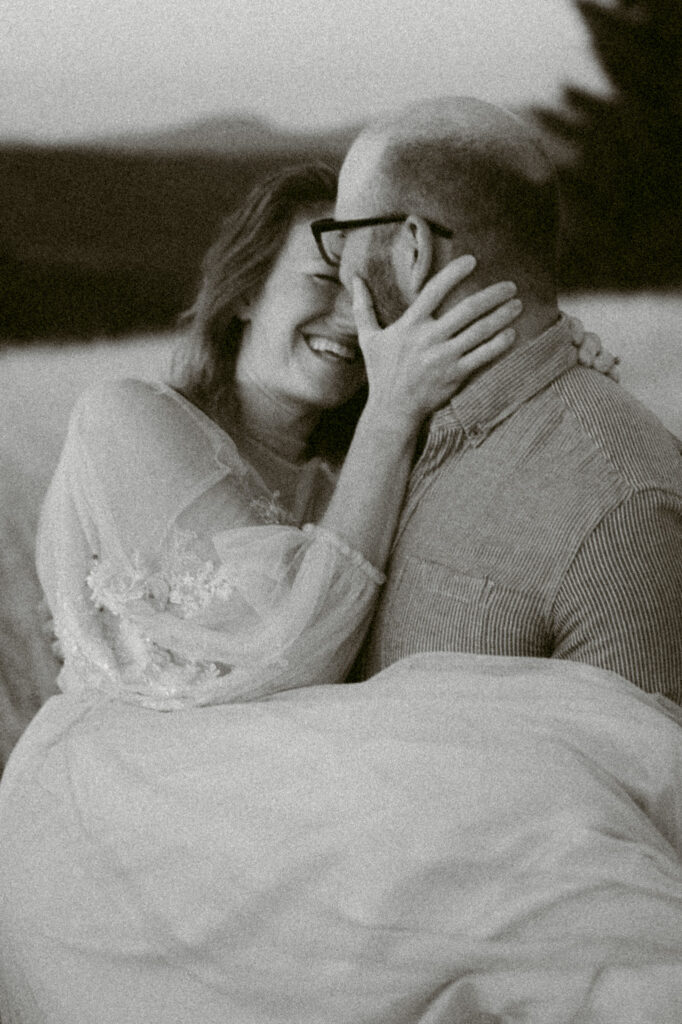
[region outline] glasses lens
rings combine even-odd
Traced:
[[[337,229],[324,232],[321,237],[325,253],[329,262],[335,265],[340,263],[345,237],[345,232]]]

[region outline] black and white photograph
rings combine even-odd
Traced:
[[[682,1020],[682,7],[678,0],[181,0],[5,0],[0,11],[0,1024],[679,1024]]]

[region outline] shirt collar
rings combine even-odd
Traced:
[[[489,368],[484,370],[461,389],[432,419],[432,425],[441,428],[449,426],[462,430],[473,444],[480,443],[493,427],[509,416],[520,406],[578,362],[577,350],[573,343],[569,320],[563,313],[546,332],[512,350]]]

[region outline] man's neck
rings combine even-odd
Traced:
[[[558,327],[560,316],[559,307],[548,304],[536,305],[529,308],[525,305],[523,313],[513,325],[518,332],[514,344],[496,359],[482,367],[469,377],[455,397],[445,408],[453,404],[460,406],[464,403],[468,409],[473,401],[477,407],[483,397],[488,394],[488,382],[497,381],[496,389],[501,379],[502,364],[519,366],[518,362],[523,350],[528,350],[529,363],[525,360],[526,374],[535,361],[532,355],[534,343],[553,327]],[[429,422],[438,417],[442,410],[436,410]],[[539,358],[543,359],[540,346],[538,350]],[[506,381],[505,391],[511,383]]]
[[[511,325],[516,330],[516,336],[512,348],[519,347],[528,343],[542,334],[556,323],[560,315],[558,305],[554,304],[538,304],[528,300],[520,295],[524,305],[522,313]]]

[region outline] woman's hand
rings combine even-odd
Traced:
[[[371,295],[360,278],[353,281],[353,307],[369,385],[369,393],[333,495],[322,523],[382,570],[390,550],[413,461],[419,429],[429,414],[446,402],[469,375],[504,352],[512,344],[514,333],[508,326],[521,312],[521,303],[513,299],[516,289],[511,282],[499,283],[469,296],[441,313],[444,298],[476,267],[474,257],[466,256],[453,261],[428,281],[414,302],[396,322],[382,331],[375,316]]]
[[[592,332],[586,332],[581,320],[569,315],[568,321],[573,343],[578,349],[578,361],[583,365],[594,369],[618,382],[620,378],[619,366],[620,358],[612,354],[608,349],[604,348],[598,335]]]
[[[417,430],[428,415],[447,402],[470,375],[509,349],[516,334],[509,325],[521,313],[522,303],[515,297],[516,287],[512,282],[501,282],[474,293],[436,317],[436,313],[451,290],[469,276],[476,264],[474,256],[463,256],[451,262],[429,280],[413,303],[395,323],[384,329],[377,323],[370,291],[358,276],[353,280],[353,308],[369,386],[368,405],[387,415],[396,426]]]

